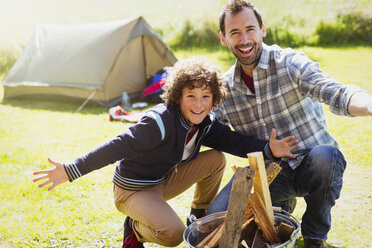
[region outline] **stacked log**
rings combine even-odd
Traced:
[[[266,246],[266,244],[274,245],[282,243],[289,239],[293,231],[293,227],[284,223],[276,224],[274,216],[274,211],[280,211],[280,209],[272,206],[269,189],[269,185],[281,171],[281,167],[275,163],[270,163],[266,169],[262,153],[258,152],[248,154],[250,168],[233,167],[235,174],[230,197],[228,208],[224,222],[215,229],[196,246],[198,248],[211,248],[215,247],[228,248],[246,247],[247,248],[261,248]]]

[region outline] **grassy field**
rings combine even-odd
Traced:
[[[118,247],[121,241],[124,216],[117,211],[113,203],[111,178],[114,170],[114,164],[92,173],[74,182],[61,185],[51,192],[38,188],[32,181],[32,171],[49,167],[47,157],[62,161],[69,161],[89,151],[98,145],[125,131],[131,125],[126,123],[108,122],[108,109],[89,104],[80,113],[74,114],[81,102],[37,101],[14,99],[0,103],[0,247]],[[37,22],[68,23],[106,21],[141,15],[168,41],[172,40],[187,19],[196,22],[205,17],[216,20],[222,1],[208,0],[157,1],[143,0],[78,0],[0,0],[0,81],[25,44]],[[342,194],[332,212],[333,224],[328,240],[336,247],[371,247],[372,239],[370,235],[372,227],[371,202],[372,127],[371,118],[348,118],[333,115],[325,108],[329,129],[338,141],[348,162]],[[330,20],[340,12],[350,10],[372,12],[371,0],[334,0],[330,1],[320,0],[263,0],[256,3],[263,13],[267,27],[281,22],[285,27],[297,29],[299,33],[312,32],[320,19]],[[372,94],[372,47],[331,48],[301,47],[311,58],[320,62],[323,71],[343,82],[357,84]],[[178,59],[187,58],[194,55],[205,55],[225,72],[234,61],[233,56],[225,50],[213,47],[203,48],[191,48],[174,50]],[[169,202],[184,221],[189,211],[193,187]],[[228,167],[225,172],[223,184],[227,183],[232,174],[231,165],[246,166],[247,160],[227,155]],[[303,200],[299,199],[294,215],[300,220],[305,205]],[[146,244],[146,247],[160,247],[153,244]],[[301,239],[296,247],[303,247]],[[0,86],[0,100],[3,91]],[[179,248],[187,246],[183,243]]]
[[[3,102],[0,107],[0,247],[117,247],[121,240],[123,215],[116,210],[113,204],[111,177],[114,169],[113,165],[92,173],[72,183],[67,183],[50,192],[38,189],[32,182],[32,171],[49,167],[47,160],[48,156],[61,161],[68,161],[87,152],[93,148],[127,129],[131,124],[108,121],[107,109],[96,106],[88,106],[79,113],[74,113],[80,103],[63,102],[35,101],[18,99]],[[371,215],[371,181],[372,127],[370,118],[346,118],[333,115],[326,109],[327,118],[331,132],[340,142],[341,148],[348,162],[342,195],[333,211],[333,225],[328,241],[342,247],[368,247],[371,241],[370,234],[372,220]],[[336,49],[328,49],[304,47],[305,51],[314,59],[321,62],[323,69],[332,76],[348,83],[354,83],[362,86],[372,93],[371,73],[363,67],[371,64],[372,48]],[[233,63],[233,58],[224,50],[189,49],[176,51],[176,56],[180,59],[195,55],[204,55],[225,70]],[[193,188],[169,202],[184,221],[189,210]],[[248,160],[227,156],[229,166],[234,164],[244,166]],[[294,215],[300,219],[304,210],[304,202],[300,199]],[[233,171],[227,167],[224,178],[224,184],[230,177]],[[153,244],[146,244],[146,247],[160,247]],[[297,247],[302,247],[301,239]],[[178,247],[187,247],[184,243]]]

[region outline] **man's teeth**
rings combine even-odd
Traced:
[[[248,47],[246,48],[240,48],[241,51],[245,52],[249,52],[252,48],[253,47]]]

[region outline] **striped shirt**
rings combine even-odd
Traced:
[[[293,169],[297,167],[307,152],[316,145],[326,144],[338,147],[337,142],[328,131],[326,120],[323,111],[322,103],[329,105],[331,112],[340,115],[350,116],[347,107],[350,97],[361,89],[356,86],[343,84],[328,76],[320,70],[319,64],[309,59],[304,53],[289,49],[282,49],[276,45],[270,46],[263,44],[263,49],[259,63],[253,71],[255,94],[250,91],[244,83],[241,77],[241,67],[238,61],[224,74],[224,83],[227,87],[227,92],[224,103],[215,112],[216,116],[225,123],[230,123],[235,130],[246,135],[252,135],[260,139],[269,140],[272,127],[277,130],[277,140],[292,135],[299,140],[300,148],[291,151],[298,157],[295,159],[284,158]]]

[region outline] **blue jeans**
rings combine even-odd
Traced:
[[[319,239],[326,240],[329,231],[331,227],[331,209],[335,204],[335,200],[339,198],[343,180],[343,174],[346,166],[346,162],[342,154],[337,148],[327,145],[320,145],[315,147],[306,155],[297,168],[293,170],[287,163],[284,163],[282,170],[269,187],[272,201],[274,206],[280,206],[286,208],[289,206],[289,199],[296,197],[304,197],[306,204],[306,211],[302,217],[301,230],[304,238]],[[207,210],[208,214],[227,210],[228,203],[233,180],[233,177],[228,184],[221,190]]]

